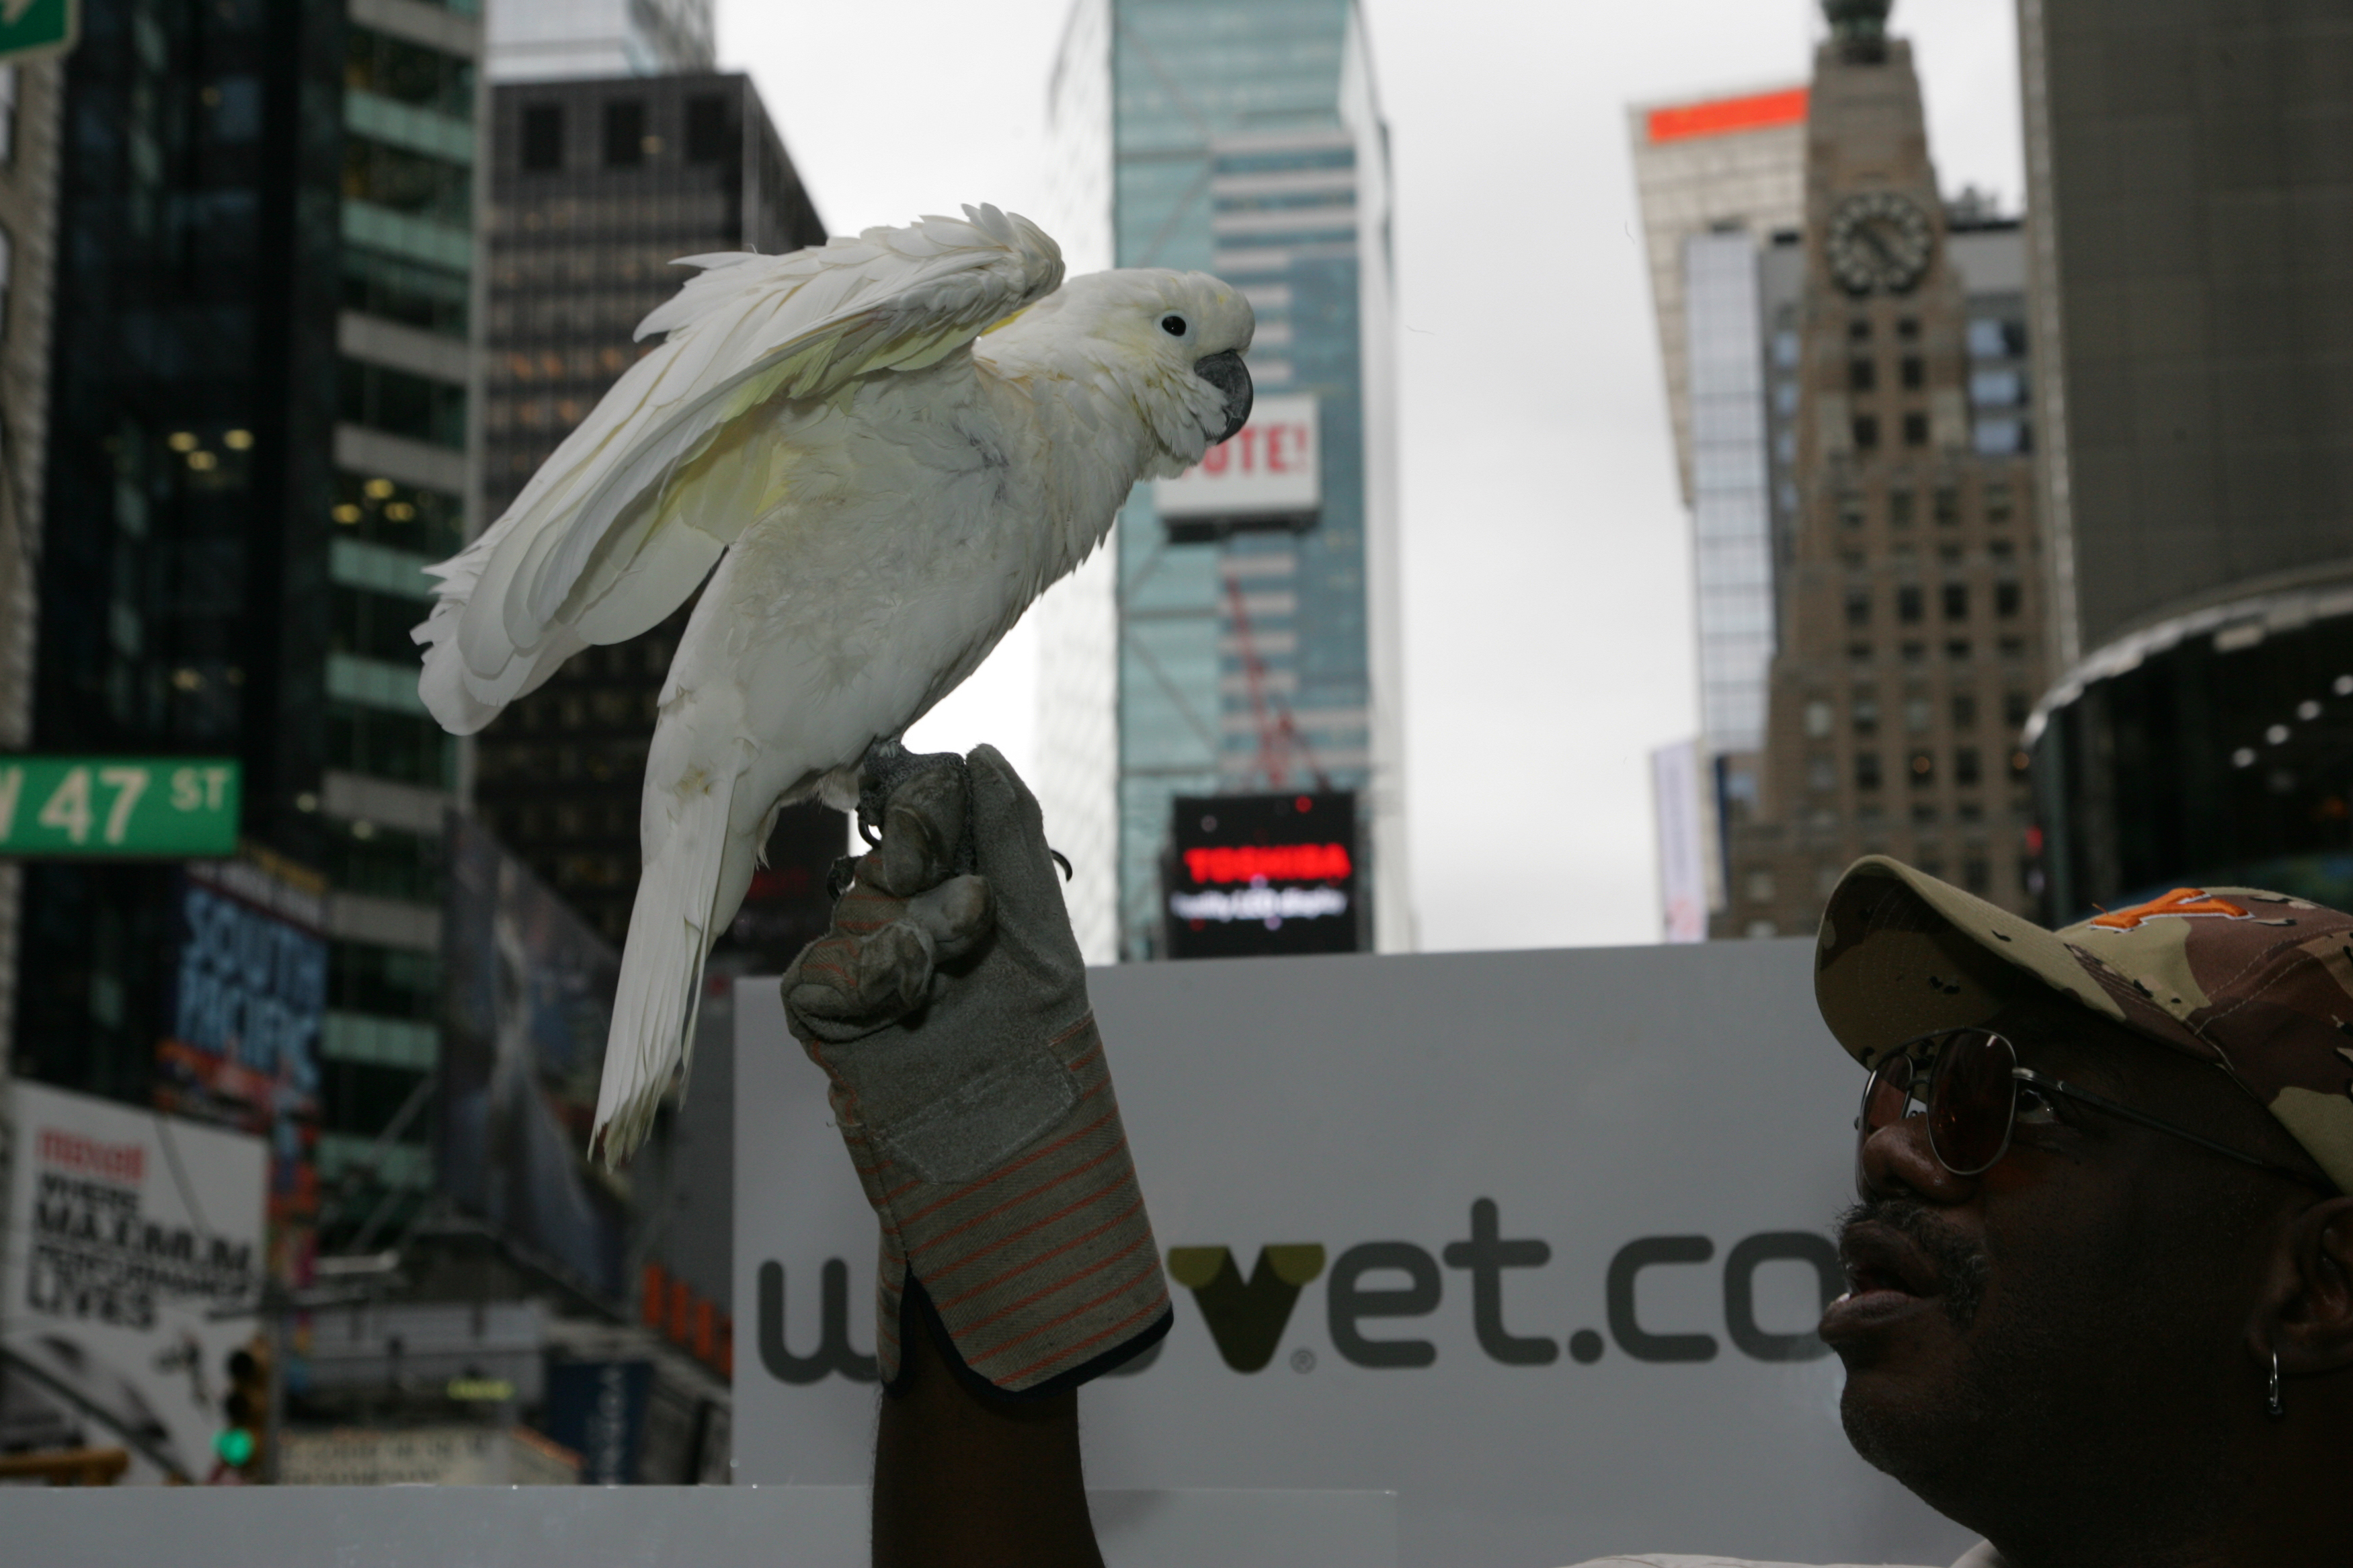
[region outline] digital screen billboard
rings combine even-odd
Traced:
[[[1355,794],[1346,790],[1318,793],[1180,796],[1174,801],[1170,853],[1165,875],[1167,952],[1174,959],[1356,952],[1364,948]]]
[[[616,952],[479,821],[452,813],[446,835],[449,870],[443,927],[444,991],[438,1164],[442,1187],[459,1206],[480,1216],[590,1294],[611,1303],[625,1300],[623,1259],[625,1206],[620,1190],[586,1159],[618,969]]]

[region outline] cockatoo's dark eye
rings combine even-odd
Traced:
[[[1165,331],[1173,336],[1184,336],[1187,330],[1187,323],[1182,316],[1172,313],[1162,318],[1160,324]]]

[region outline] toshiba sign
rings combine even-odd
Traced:
[[[1155,480],[1155,504],[1163,519],[1289,524],[1312,518],[1320,506],[1320,426],[1316,399],[1309,395],[1259,397],[1250,421],[1233,437],[1210,448],[1198,465],[1176,479]]]

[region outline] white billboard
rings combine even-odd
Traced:
[[[1233,437],[1208,449],[1201,462],[1176,478],[1155,480],[1155,507],[1165,519],[1209,518],[1234,519],[1294,517],[1315,513],[1320,505],[1320,425],[1317,400],[1308,394],[1258,397],[1248,423]]]
[[[258,1321],[250,1316],[216,1320],[211,1313],[256,1301],[263,1280],[267,1144],[258,1138],[20,1080],[12,1085],[14,1148],[4,1261],[0,1259],[0,1337],[53,1394],[69,1396],[78,1417],[101,1412],[105,1422],[200,1482],[214,1470],[213,1437],[225,1425],[228,1355],[253,1337]],[[95,1443],[114,1440],[93,1429]]]
[[[1177,1322],[1141,1370],[1100,1380],[1082,1394],[1089,1483],[1104,1487],[1393,1489],[1400,1495],[1401,1565],[1525,1568],[1641,1550],[1810,1562],[1950,1562],[1970,1539],[1852,1455],[1835,1415],[1841,1370],[1810,1331],[1825,1297],[1841,1288],[1825,1227],[1851,1195],[1857,1070],[1820,1024],[1810,995],[1810,943],[1783,941],[1601,951],[1194,961],[1095,969],[1089,978],[1160,1245],[1169,1252]],[[827,1113],[821,1077],[786,1033],[774,981],[747,980],[737,995],[734,1452],[738,1482],[856,1483],[871,1462],[873,1223]]]

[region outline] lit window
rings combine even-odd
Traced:
[[[1811,738],[1820,739],[1829,736],[1834,728],[1835,713],[1831,703],[1822,699],[1809,701],[1805,709],[1805,732]]]

